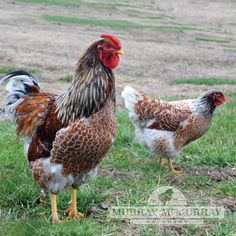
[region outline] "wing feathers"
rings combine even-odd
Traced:
[[[35,94],[31,94],[31,96],[25,96],[23,100],[16,108],[15,114],[16,124],[16,129],[19,136],[20,132],[26,136],[28,136],[32,137],[35,133],[38,127],[44,123],[46,116],[49,111],[51,107],[50,107],[53,103],[55,100],[52,95],[50,95],[43,93],[37,93]]]
[[[126,86],[122,93],[122,97],[124,98],[126,107],[129,111],[129,115],[135,124],[142,127],[146,127],[152,129],[167,131],[175,131],[179,126],[181,122],[189,118],[192,113],[190,108],[186,102],[175,103],[167,102],[161,100],[157,98],[150,99],[140,92],[138,92],[131,87]]]
[[[179,126],[181,122],[189,118],[189,117],[192,113],[190,109],[188,107],[172,105],[167,102],[161,102],[160,100],[154,99],[148,99],[144,102],[138,101],[136,107],[136,109],[139,115],[140,119],[144,121],[147,120],[146,125],[147,128],[160,130],[167,131],[176,131]]]

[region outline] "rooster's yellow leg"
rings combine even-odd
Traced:
[[[79,213],[77,209],[76,194],[76,189],[72,188],[71,191],[71,199],[70,206],[71,204],[70,208],[66,210],[66,212],[68,215],[67,220],[72,219],[78,219],[78,217],[83,217],[84,215],[84,214],[80,212]]]
[[[52,211],[52,215],[51,220],[52,224],[56,223],[60,223],[61,221],[59,218],[57,210],[57,195],[53,194],[50,194],[51,204]]]
[[[163,158],[164,157],[160,156],[160,162],[159,163],[162,168],[163,165]]]
[[[171,172],[175,174],[180,174],[183,172],[180,170],[175,170],[173,166],[171,158],[168,158],[168,167]]]

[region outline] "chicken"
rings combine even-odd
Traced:
[[[119,40],[113,35],[103,34],[100,39],[91,45],[86,51],[77,63],[72,83],[68,89],[59,96],[41,91],[37,79],[28,73],[23,71],[12,72],[1,79],[1,82],[8,81],[6,88],[8,92],[6,110],[12,117],[15,123],[17,134],[23,136],[24,140],[24,151],[34,178],[43,190],[50,193],[52,212],[52,223],[60,222],[57,210],[57,194],[66,187],[71,187],[71,206],[67,211],[68,215],[68,219],[75,218],[83,215],[77,211],[76,200],[76,189],[83,183],[97,174],[97,168],[104,156],[112,146],[115,136],[115,79],[112,70],[118,66],[119,62],[119,56],[123,54],[122,46]]]
[[[162,165],[162,158],[165,157],[168,159],[168,166],[170,171],[177,174],[182,172],[173,168],[172,159],[176,157],[184,146],[204,135],[208,128],[215,108],[226,102],[226,98],[222,92],[218,91],[208,91],[199,96],[197,99],[192,99],[169,102],[154,98],[149,98],[142,93],[137,91],[131,87],[128,86],[123,89],[122,96],[124,99],[126,108],[128,109],[130,119],[131,119],[135,127],[136,137],[139,143],[144,147],[158,154],[160,158],[160,165]]]

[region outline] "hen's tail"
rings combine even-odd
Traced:
[[[18,71],[12,72],[1,78],[0,79],[0,84],[7,82],[6,89],[8,93],[7,98],[6,106],[5,109],[6,113],[13,115],[16,108],[23,100],[24,96],[25,96],[32,93],[36,93],[40,92],[40,88],[37,79],[35,78],[30,74],[24,71],[20,70]]]
[[[124,98],[125,106],[128,110],[129,112],[129,116],[131,120],[135,123],[139,122],[138,115],[137,115],[135,107],[140,93],[136,91],[136,90],[129,86],[126,86],[123,91],[121,95]]]

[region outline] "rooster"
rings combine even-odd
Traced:
[[[181,171],[174,168],[171,160],[176,157],[183,147],[204,135],[208,128],[215,108],[226,102],[226,98],[222,92],[218,91],[208,91],[199,96],[197,99],[192,99],[169,102],[154,98],[149,98],[142,93],[137,91],[131,87],[128,86],[123,89],[122,96],[125,102],[125,105],[129,112],[129,116],[135,127],[136,137],[139,143],[144,147],[156,153],[160,156],[160,165],[162,165],[162,158],[165,157],[168,159],[168,166],[170,171],[177,174],[181,174]]]
[[[37,79],[27,72],[21,71],[12,72],[1,79],[1,82],[8,82],[6,88],[8,92],[6,110],[13,118],[18,136],[22,135],[24,139],[24,152],[27,158],[34,180],[37,181],[41,188],[50,194],[52,212],[51,223],[60,222],[57,210],[57,194],[66,187],[71,187],[71,206],[67,211],[68,215],[68,219],[76,219],[84,214],[77,211],[76,196],[76,189],[83,183],[92,177],[96,176],[98,166],[104,156],[112,146],[115,136],[115,78],[112,70],[118,66],[119,62],[119,56],[123,54],[122,46],[118,38],[112,35],[103,34],[100,39],[92,44],[85,52],[81,58],[77,63],[72,83],[68,89],[59,96],[41,91]]]

